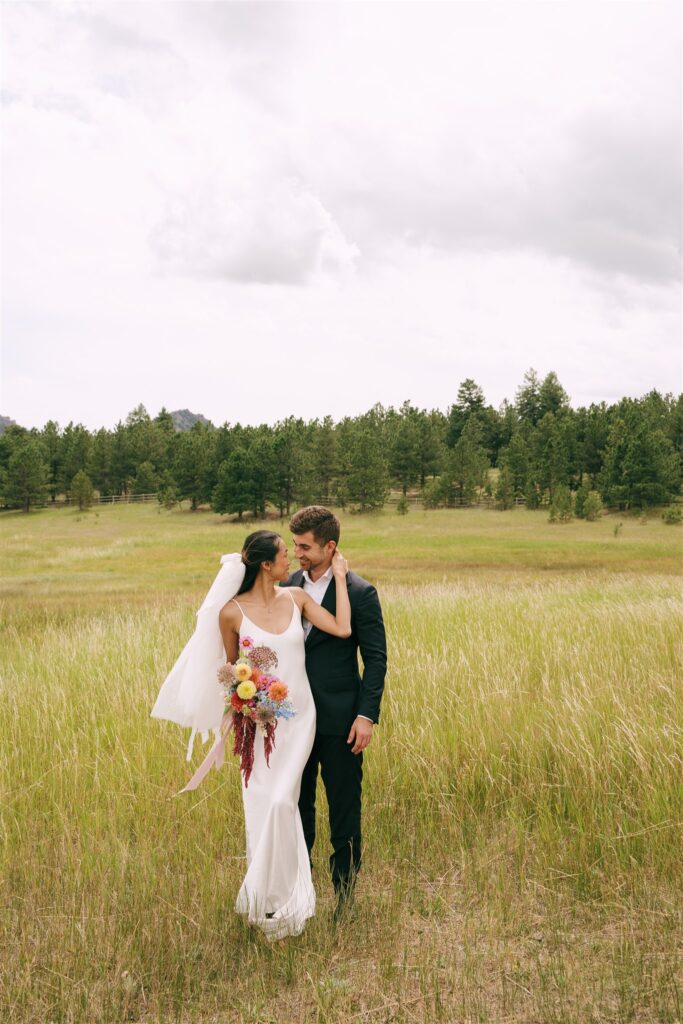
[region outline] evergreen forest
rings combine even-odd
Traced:
[[[239,423],[216,426],[200,417],[190,429],[178,429],[173,416],[164,408],[153,419],[141,404],[113,428],[90,431],[80,424],[47,422],[41,430],[11,424],[0,437],[0,506],[25,510],[65,500],[87,507],[97,497],[156,495],[167,508],[186,501],[193,510],[207,505],[217,513],[263,517],[271,511],[282,516],[305,504],[319,502],[364,512],[381,508],[392,491],[400,513],[416,497],[428,508],[455,507],[484,501],[503,509],[522,503],[531,509],[548,504],[552,518],[593,517],[605,506],[625,510],[667,505],[680,497],[683,442],[683,397],[652,391],[640,398],[574,408],[554,371],[542,377],[529,369],[513,399],[496,408],[487,403],[482,389],[472,378],[463,381],[447,411],[420,409],[406,401],[400,408],[377,406],[356,417],[307,420],[292,416],[272,425],[244,426]]]

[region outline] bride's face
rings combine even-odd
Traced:
[[[289,576],[290,564],[287,549],[284,542],[280,537],[278,548],[278,553],[271,564],[270,573],[274,580],[281,581],[287,580]]]

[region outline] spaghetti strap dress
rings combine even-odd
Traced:
[[[299,608],[291,594],[292,618],[283,633],[270,633],[249,619],[237,601],[242,617],[239,638],[250,637],[256,646],[266,646],[276,653],[278,664],[273,670],[288,687],[288,695],[297,712],[292,719],[279,719],[275,735],[275,746],[270,756],[270,767],[266,763],[262,741],[258,733],[254,747],[254,763],[248,786],[242,785],[245,822],[247,871],[237,897],[236,911],[262,930],[268,939],[275,940],[300,934],[315,910],[315,894],[298,803],[303,771],[313,746],[316,723],[315,707],[305,667],[304,632]]]

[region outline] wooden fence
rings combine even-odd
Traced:
[[[106,505],[142,503],[158,500],[157,493],[98,496],[93,497],[91,505]],[[461,498],[455,498],[450,508],[475,508],[496,509],[498,505],[494,497],[483,495],[472,501]],[[44,507],[49,508],[61,508],[78,504],[78,502],[66,497],[62,496],[53,502],[49,501]],[[339,507],[337,500],[330,496],[326,498],[318,498],[313,503],[331,507]],[[412,507],[422,507],[422,497],[417,494],[410,494],[406,496],[408,504]],[[387,498],[385,505],[390,507],[398,505],[402,495],[394,493]],[[525,499],[517,496],[514,500],[514,506],[522,508],[525,504]]]
[[[96,496],[91,499],[91,505],[123,504],[140,503],[157,500],[157,493],[152,493],[148,494],[111,495],[107,496]],[[55,502],[49,501],[44,507],[48,508],[65,507],[65,506],[78,505],[78,501],[61,495]]]

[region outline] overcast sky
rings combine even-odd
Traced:
[[[575,405],[682,388],[680,275],[681,29],[678,3],[619,2],[289,3],[194,3],[3,3],[2,156],[2,413],[29,427],[54,419],[110,427],[141,401],[154,416],[162,405],[200,412],[216,422],[272,422],[291,413],[309,418],[361,413],[376,402],[447,408],[464,378],[474,377],[494,405],[513,396],[527,368],[556,371]]]

